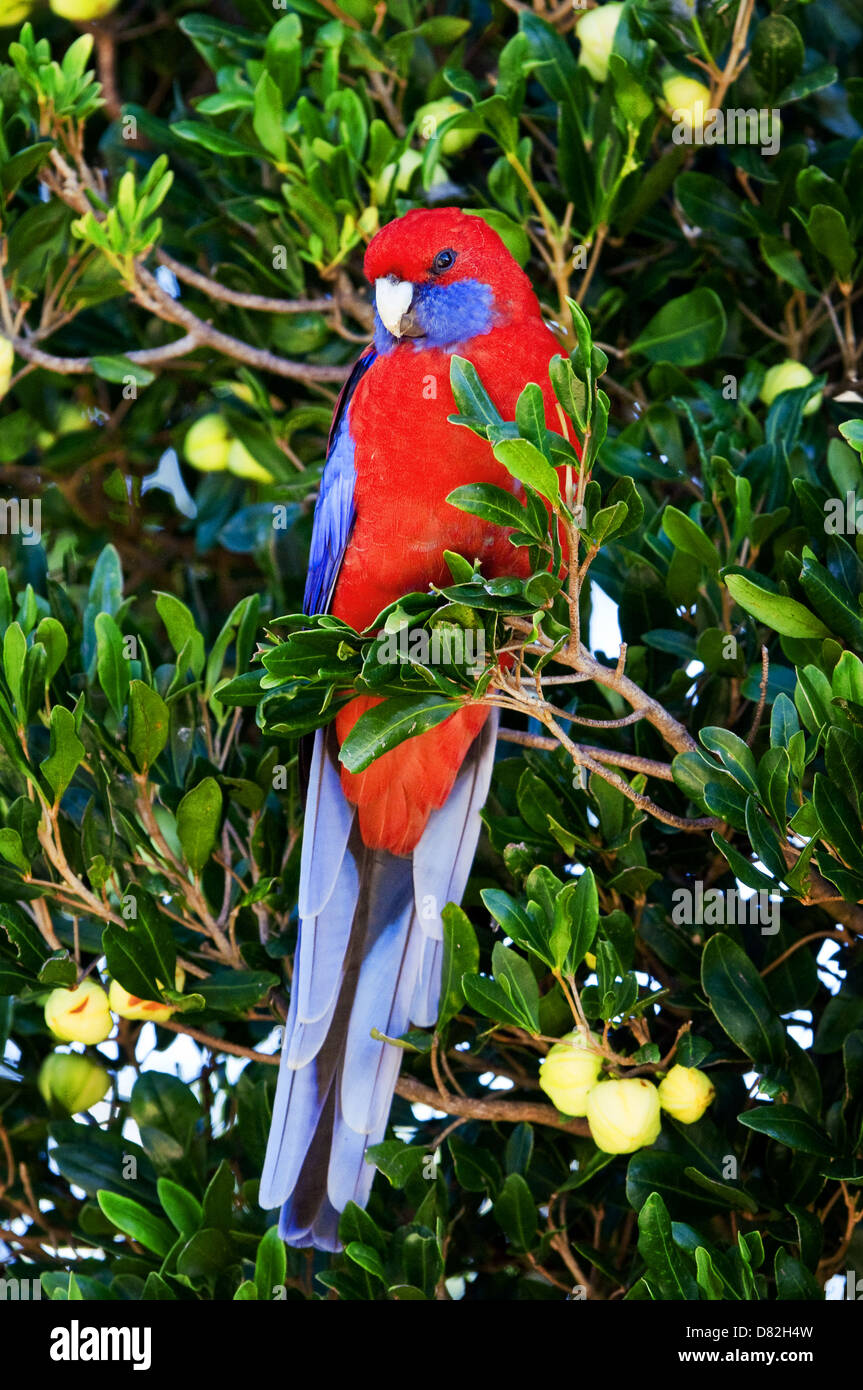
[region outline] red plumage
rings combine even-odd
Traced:
[[[348,406],[349,427],[355,443],[355,523],[332,599],[332,613],[361,630],[403,593],[450,581],[443,550],[454,550],[470,561],[479,558],[486,576],[525,573],[526,555],[511,545],[506,531],[448,505],[446,496],[461,484],[487,482],[519,492],[519,486],[494,457],[490,443],[447,420],[456,410],[450,386],[451,351],[422,345],[422,339],[401,339],[389,353],[378,357],[361,379]],[[492,328],[454,349],[472,362],[503,419],[513,419],[517,397],[527,381],[537,382],[543,390],[548,428],[559,429],[559,415],[548,377],[548,363],[561,347],[544,322],[530,283],[493,230],[480,218],[455,209],[415,210],[381,230],[367,249],[364,268],[370,282],[388,276],[420,283],[428,277],[434,257],[444,246],[458,252],[452,269],[436,279],[442,285],[473,279],[492,288]],[[362,837],[367,846],[405,855],[415,847],[431,812],[446,800],[469,746],[481,729],[489,711],[480,707],[464,709],[439,726],[385,754],[362,774],[341,773],[344,794],[358,807]],[[340,742],[372,700],[365,696],[343,710],[335,726]]]

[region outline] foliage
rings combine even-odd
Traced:
[[[0,1082],[8,1277],[39,1271],[52,1298],[179,1299],[564,1299],[575,1284],[591,1297],[666,1300],[820,1299],[829,1276],[863,1270],[858,1214],[863,1163],[863,802],[863,553],[856,504],[863,491],[858,268],[863,247],[863,34],[852,0],[770,4],[627,0],[604,83],[578,63],[577,10],[453,1],[445,14],[417,1],[270,4],[240,0],[211,14],[173,3],[76,27],[35,8],[0,66],[3,290],[0,331],[15,350],[0,431],[7,569],[0,572],[0,1039],[13,1038]],[[437,1029],[409,1034],[390,1136],[369,1155],[380,1171],[367,1212],[346,1211],[336,1258],[285,1251],[256,1198],[274,1082],[272,1029],[284,1012],[295,940],[301,825],[297,745],[355,689],[385,696],[345,740],[344,761],[353,771],[472,698],[499,706],[505,727],[479,853],[463,906],[447,908],[444,986]],[[405,597],[363,634],[330,617],[298,615],[312,509],[335,392],[371,327],[361,253],[377,227],[412,206],[458,203],[489,219],[530,275],[562,347],[550,373],[568,438],[547,431],[526,382],[513,421],[501,419],[469,360],[452,357],[453,430],[480,434],[521,489],[460,488],[451,505],[512,528],[530,577],[492,580],[454,553],[451,586]],[[576,1021],[594,1027],[610,1074],[660,1076],[674,1063],[706,1069],[718,1097],[692,1126],[664,1117],[659,1140],[627,1157],[600,1152],[586,1124],[539,1102],[538,1061]],[[92,1115],[58,1119],[39,1094],[36,1075],[53,1046],[40,1005],[89,970],[174,1010],[165,1024],[124,1019],[98,1053],[116,1076],[113,1096]],[[679,142],[662,92],[670,68],[706,83],[714,107],[780,111],[781,145]],[[184,443],[193,423],[215,412],[255,465],[206,464]],[[197,1040],[194,1087],[147,1060],[177,1045],[177,1031]],[[810,383],[761,400],[765,371],[790,357],[809,366]],[[755,890],[769,919],[722,915],[737,884]],[[623,649],[596,622],[602,593],[615,604]],[[680,914],[681,890],[703,891],[702,909]],[[38,500],[42,536],[17,524]],[[424,657],[434,635],[448,643],[443,660]]]

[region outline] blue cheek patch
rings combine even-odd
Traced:
[[[473,337],[489,332],[493,323],[493,295],[490,286],[475,280],[463,280],[448,285],[428,284],[420,286],[415,294],[414,309],[416,317],[425,332],[424,337],[413,340],[417,349],[430,346],[440,348],[454,348]],[[375,345],[378,352],[384,354],[390,352],[400,340],[389,333],[376,311],[375,316]]]

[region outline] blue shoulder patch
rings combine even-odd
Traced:
[[[328,445],[327,461],[322,475],[319,495],[315,510],[308,571],[303,604],[304,612],[310,615],[327,611],[355,520],[354,498],[356,478],[354,458],[356,445],[349,428],[348,408],[358,383],[377,357],[377,352],[370,346],[358,360],[340,395],[336,407]]]
[[[470,279],[452,282],[449,286],[432,282],[416,286],[413,308],[417,319],[424,331],[424,336],[412,340],[415,350],[431,347],[455,349],[473,337],[489,332],[493,325],[493,295],[490,287],[482,282]],[[389,353],[400,340],[391,335],[375,312],[375,347],[379,354]]]

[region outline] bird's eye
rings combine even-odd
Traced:
[[[434,273],[439,274],[447,270],[454,264],[456,257],[456,253],[451,249],[446,249],[438,252],[435,256],[432,265],[432,269]]]

